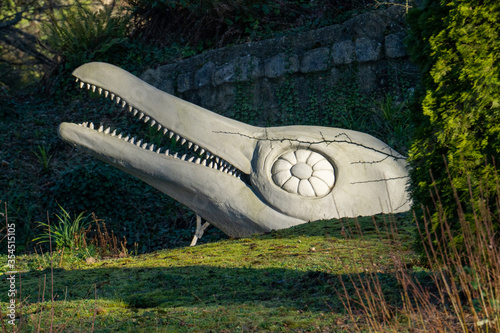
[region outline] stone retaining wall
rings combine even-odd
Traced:
[[[299,92],[299,105],[307,108],[308,95],[319,87],[329,86],[333,89],[342,79],[355,80],[360,90],[365,93],[370,93],[387,87],[394,76],[406,76],[412,80],[417,77],[417,69],[409,62],[403,41],[405,36],[404,8],[394,6],[387,9],[364,13],[343,23],[316,30],[298,33],[293,35],[217,49],[177,62],[146,71],[141,78],[160,89],[207,108],[223,114],[231,113],[238,98],[238,86],[244,84],[252,103],[255,108],[267,113],[261,120],[276,112],[278,105],[277,93],[289,81]]]

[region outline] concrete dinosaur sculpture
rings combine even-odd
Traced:
[[[177,154],[102,126],[98,128],[91,123],[74,124],[62,123],[59,128],[59,134],[62,139],[92,153],[96,157],[142,180],[184,204],[228,235],[234,237],[242,237],[289,227],[316,220],[344,217],[366,216],[381,213],[409,211],[411,203],[407,191],[407,172],[405,158],[379,140],[367,134],[344,129],[308,126],[293,126],[264,128],[251,126],[219,115],[159,90],[120,68],[104,63],[88,63],[76,69],[73,74],[82,87],[102,93],[140,119],[189,148],[190,153],[181,156]]]

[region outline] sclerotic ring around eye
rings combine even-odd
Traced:
[[[272,167],[272,178],[275,184],[287,192],[305,197],[321,197],[330,192],[333,187],[335,180],[334,169],[331,163],[324,157],[320,154],[316,152],[304,149],[300,149],[295,151],[290,151],[280,156],[274,163]]]

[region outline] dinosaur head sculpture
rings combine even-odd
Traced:
[[[131,113],[188,148],[192,152],[182,156],[164,149],[118,133],[102,126],[96,129],[92,123],[75,124],[61,123],[58,133],[62,139],[88,151],[98,158],[142,180],[184,204],[231,237],[242,237],[275,229],[282,229],[314,220],[407,211],[411,204],[406,190],[407,174],[405,158],[376,138],[359,132],[335,128],[307,126],[294,126],[263,128],[251,126],[219,115],[170,95],[155,88],[120,68],[104,63],[88,63],[73,72],[82,87],[101,93],[115,101]]]

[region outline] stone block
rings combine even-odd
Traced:
[[[194,76],[195,86],[196,88],[200,88],[205,86],[211,84],[212,80],[213,70],[214,72],[215,65],[213,62],[209,62],[205,64],[200,68],[200,69],[195,72],[195,78]]]
[[[174,94],[174,85],[172,80],[168,79],[161,80],[157,88],[168,93],[173,94]]]
[[[382,55],[382,45],[378,42],[372,39],[363,37],[357,39],[355,43],[355,47],[356,57],[357,61],[360,62],[375,61],[380,59]]]
[[[336,65],[351,64],[355,59],[355,52],[354,54],[355,48],[354,43],[350,40],[346,40],[344,41],[336,42],[332,47],[332,55],[333,63]]]
[[[213,81],[215,86],[219,85],[223,83],[234,82],[236,81],[235,74],[236,76],[236,68],[234,62],[230,62],[230,63],[225,64],[216,68],[215,71],[213,75]]]
[[[289,56],[285,53],[281,53],[265,61],[265,75],[270,78],[275,78],[280,77],[287,73],[297,72],[299,68],[299,63],[297,55],[293,55]]]
[[[308,51],[304,54],[302,61],[301,68],[301,72],[305,73],[309,73],[323,71],[327,69],[328,63],[329,49],[325,47],[319,48]]]
[[[242,57],[238,60],[237,67],[238,80],[241,82],[252,80],[263,76],[263,70],[261,61],[257,57],[247,56],[246,57]]]
[[[373,67],[365,64],[365,65],[360,66],[358,70],[358,84],[362,93],[369,93],[377,89],[377,76],[375,71]]]
[[[388,58],[395,58],[407,56],[407,53],[406,48],[404,44],[404,37],[405,37],[404,33],[395,33],[393,34],[387,35],[385,38],[385,53]]]
[[[215,69],[213,76],[213,81],[215,86],[225,83],[243,82],[251,80],[262,76],[262,67],[259,59],[255,57],[248,57],[242,57],[234,60]]]
[[[182,93],[183,92],[193,89],[192,78],[191,72],[186,74],[180,74],[177,78],[177,83],[178,91]]]

